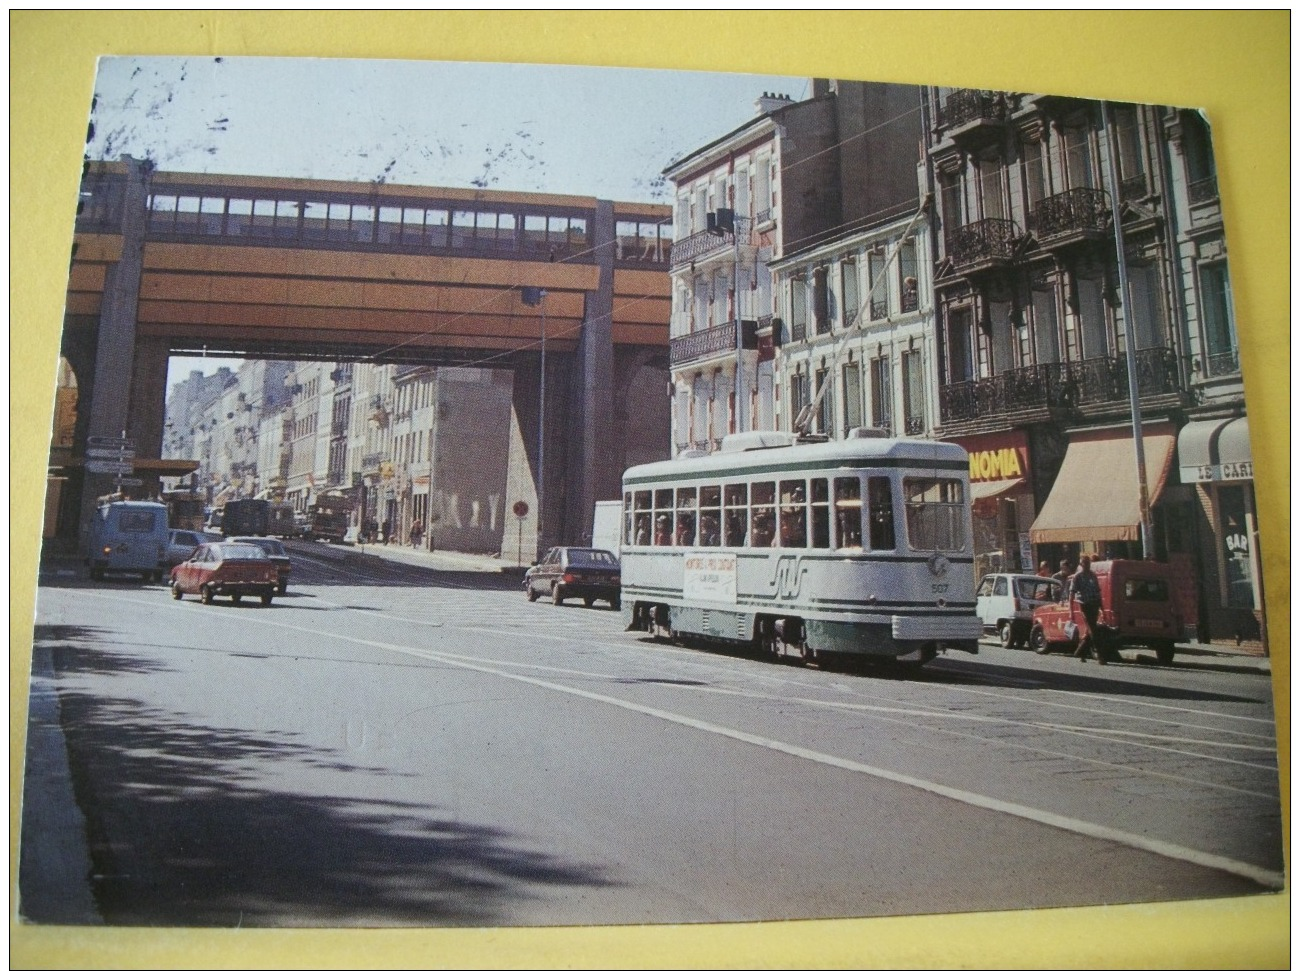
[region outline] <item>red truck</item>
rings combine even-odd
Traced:
[[[1091,568],[1096,577],[1102,594],[1102,607],[1098,624],[1102,650],[1113,658],[1119,649],[1129,647],[1148,647],[1154,650],[1159,663],[1167,665],[1173,662],[1176,643],[1183,630],[1175,596],[1172,569],[1168,564],[1136,560],[1114,560],[1094,562]],[[1055,649],[1075,650],[1082,635],[1083,619],[1079,604],[1072,599],[1037,608],[1034,613],[1029,645],[1041,654]]]

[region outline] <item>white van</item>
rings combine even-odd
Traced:
[[[618,559],[620,555],[620,543],[622,520],[622,500],[604,500],[595,502],[591,542],[591,548],[608,550]]]
[[[88,544],[88,562],[92,579],[101,580],[107,572],[127,572],[138,573],[155,582],[161,581],[168,568],[167,555],[169,536],[167,507],[162,503],[138,501],[119,501],[102,504],[96,511],[91,523]]]

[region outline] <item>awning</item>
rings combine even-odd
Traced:
[[[1036,544],[1111,541],[1134,541],[1139,539],[1139,508],[1135,450],[1131,434],[1114,429],[1081,433],[1072,437],[1052,491],[1030,530],[1031,541]],[[1172,427],[1165,425],[1156,430],[1146,429],[1143,436],[1149,504],[1154,505],[1161,494],[1172,464],[1175,441]]]
[[[1241,417],[1189,422],[1180,432],[1178,438],[1178,460],[1181,482],[1194,484],[1208,482],[1253,479],[1253,468],[1247,417]]]
[[[996,497],[1012,489],[1024,485],[1024,480],[1019,478],[1001,480],[974,482],[970,483],[970,496],[972,502]]]

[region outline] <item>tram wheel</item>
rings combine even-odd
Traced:
[[[773,622],[769,620],[759,621],[755,639],[756,649],[761,661],[776,662],[780,660],[782,655],[779,641]]]

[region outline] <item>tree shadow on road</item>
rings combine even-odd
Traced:
[[[459,926],[510,925],[518,907],[533,898],[583,892],[610,885],[597,868],[561,860],[526,845],[507,830],[460,821],[442,807],[387,799],[385,782],[392,770],[348,762],[340,751],[303,744],[291,732],[239,731],[187,723],[172,711],[95,691],[98,677],[155,673],[148,663],[89,645],[97,631],[46,626],[37,628],[37,645],[51,649],[59,686],[61,716],[76,799],[88,822],[94,897],[104,923],[115,925],[166,926]],[[24,896],[22,916],[39,922],[44,903]],[[292,779],[331,791],[280,791],[272,787]]]

